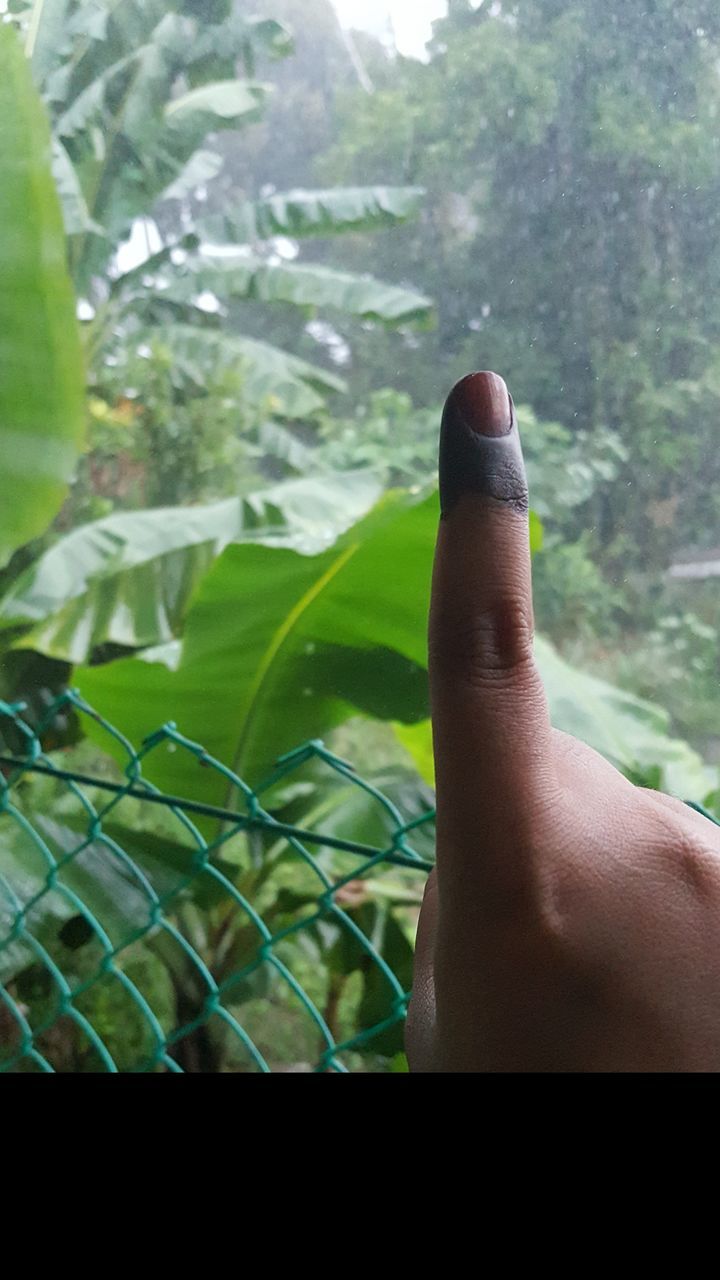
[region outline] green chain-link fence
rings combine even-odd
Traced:
[[[414,795],[412,814],[406,812],[318,742],[308,743],[280,760],[273,775],[254,790],[168,723],[136,750],[75,693],[68,692],[31,724],[23,707],[0,703],[0,1071],[403,1071],[402,1038],[412,972],[412,936],[434,845],[434,817],[427,793]],[[226,810],[162,792],[146,780],[159,753],[186,752],[196,766],[223,774],[231,802]],[[55,741],[72,739],[82,721],[81,746],[57,751]],[[351,838],[360,828],[373,842]]]

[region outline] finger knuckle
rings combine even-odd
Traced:
[[[720,894],[720,869],[718,862],[717,851],[709,849],[702,841],[684,833],[678,833],[673,840],[670,856],[675,875],[689,891],[696,901],[717,905]]]
[[[676,814],[664,805],[648,813],[648,831],[656,862],[672,885],[681,885],[697,904],[709,905],[714,909],[720,908],[720,860],[717,847],[687,826],[687,821],[681,813]]]
[[[491,609],[478,611],[472,610],[436,625],[430,647],[436,670],[453,681],[462,680],[471,690],[516,681],[534,672],[532,615],[524,601],[510,599]]]

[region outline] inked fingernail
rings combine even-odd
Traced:
[[[476,433],[489,437],[501,437],[508,434],[512,427],[512,413],[509,394],[505,381],[494,372],[472,374],[462,379],[452,391],[448,402],[454,413],[461,416],[468,427]]]
[[[491,372],[470,374],[455,385],[448,398],[443,415],[440,445],[440,492],[442,516],[446,517],[460,497],[469,493],[493,498],[525,513],[528,508],[527,480],[512,399],[503,378]]]

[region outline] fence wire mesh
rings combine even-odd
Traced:
[[[427,872],[432,866],[435,824],[429,793],[414,795],[410,815],[320,742],[309,742],[281,759],[272,775],[255,789],[168,723],[136,749],[75,692],[66,692],[33,722],[24,707],[0,702],[0,1072],[362,1071],[403,1070],[402,1039],[412,974],[412,939]],[[185,752],[195,765],[223,776],[228,802],[226,809],[166,793],[148,780],[159,755]],[[81,722],[83,731],[73,736],[91,747],[55,749]],[[373,842],[353,840],[360,817]]]

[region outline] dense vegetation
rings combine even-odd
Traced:
[[[429,803],[432,775],[425,670],[425,616],[436,513],[435,460],[439,404],[454,378],[474,367],[497,368],[509,378],[520,413],[531,480],[540,658],[556,723],[593,744],[635,779],[717,805],[717,770],[719,690],[716,582],[668,576],[674,559],[705,558],[718,546],[720,471],[713,436],[720,389],[717,337],[720,23],[708,3],[606,3],[600,14],[587,0],[451,3],[424,63],[399,58],[361,34],[349,55],[328,0],[276,0],[267,16],[231,0],[42,0],[11,4],[0,47],[9,99],[0,129],[30,131],[38,179],[17,202],[0,197],[1,244],[17,287],[0,294],[2,331],[18,338],[0,394],[0,430],[19,474],[0,526],[5,564],[0,602],[3,697],[26,700],[36,719],[68,681],[136,744],[168,718],[253,784],[303,738],[327,736],[411,812]],[[310,774],[302,788],[275,797],[275,809],[301,823],[322,810],[362,840],[369,817]],[[171,792],[222,803],[229,799],[218,774],[204,775],[181,753],[149,758],[146,776]],[[73,717],[46,747],[87,763],[119,752],[101,736],[80,742]],[[412,918],[403,895],[383,907],[398,965],[408,967]],[[203,904],[202,947],[209,964],[229,963],[228,922]],[[132,958],[171,999],[189,1000],[184,977],[145,955]],[[262,848],[237,852],[247,892],[267,887]],[[4,193],[24,170],[16,147],[3,147]],[[43,260],[60,282],[37,278],[38,237],[55,248]],[[58,440],[38,464],[41,422]],[[33,993],[33,973],[16,960],[12,976]],[[65,215],[63,246],[49,162]],[[87,372],[84,408],[79,373],[80,344]],[[72,322],[70,276],[78,303],[79,328]],[[50,287],[57,312],[37,305]],[[49,148],[38,93],[52,124]]]
[[[422,216],[405,234],[386,240],[386,255],[359,243],[354,265],[387,265],[417,281],[437,302],[439,326],[397,358],[372,334],[357,354],[358,390],[371,386],[379,374],[423,406],[436,404],[439,389],[476,364],[504,370],[519,402],[531,404],[538,418],[560,424],[579,445],[583,462],[603,443],[614,448],[617,464],[610,476],[598,475],[593,495],[566,511],[560,484],[545,515],[548,538],[538,570],[538,620],[568,651],[644,693],[661,696],[671,707],[678,726],[698,744],[717,754],[717,581],[680,590],[665,575],[672,561],[719,548],[720,480],[717,435],[720,242],[720,82],[717,71],[720,18],[712,2],[592,3],[588,0],[525,0],[478,5],[458,0],[435,30],[429,64],[389,59],[378,50],[365,54],[376,92],[337,95],[337,141],[316,159],[317,171],[346,181],[361,172],[370,181],[388,173],[428,189]]]

